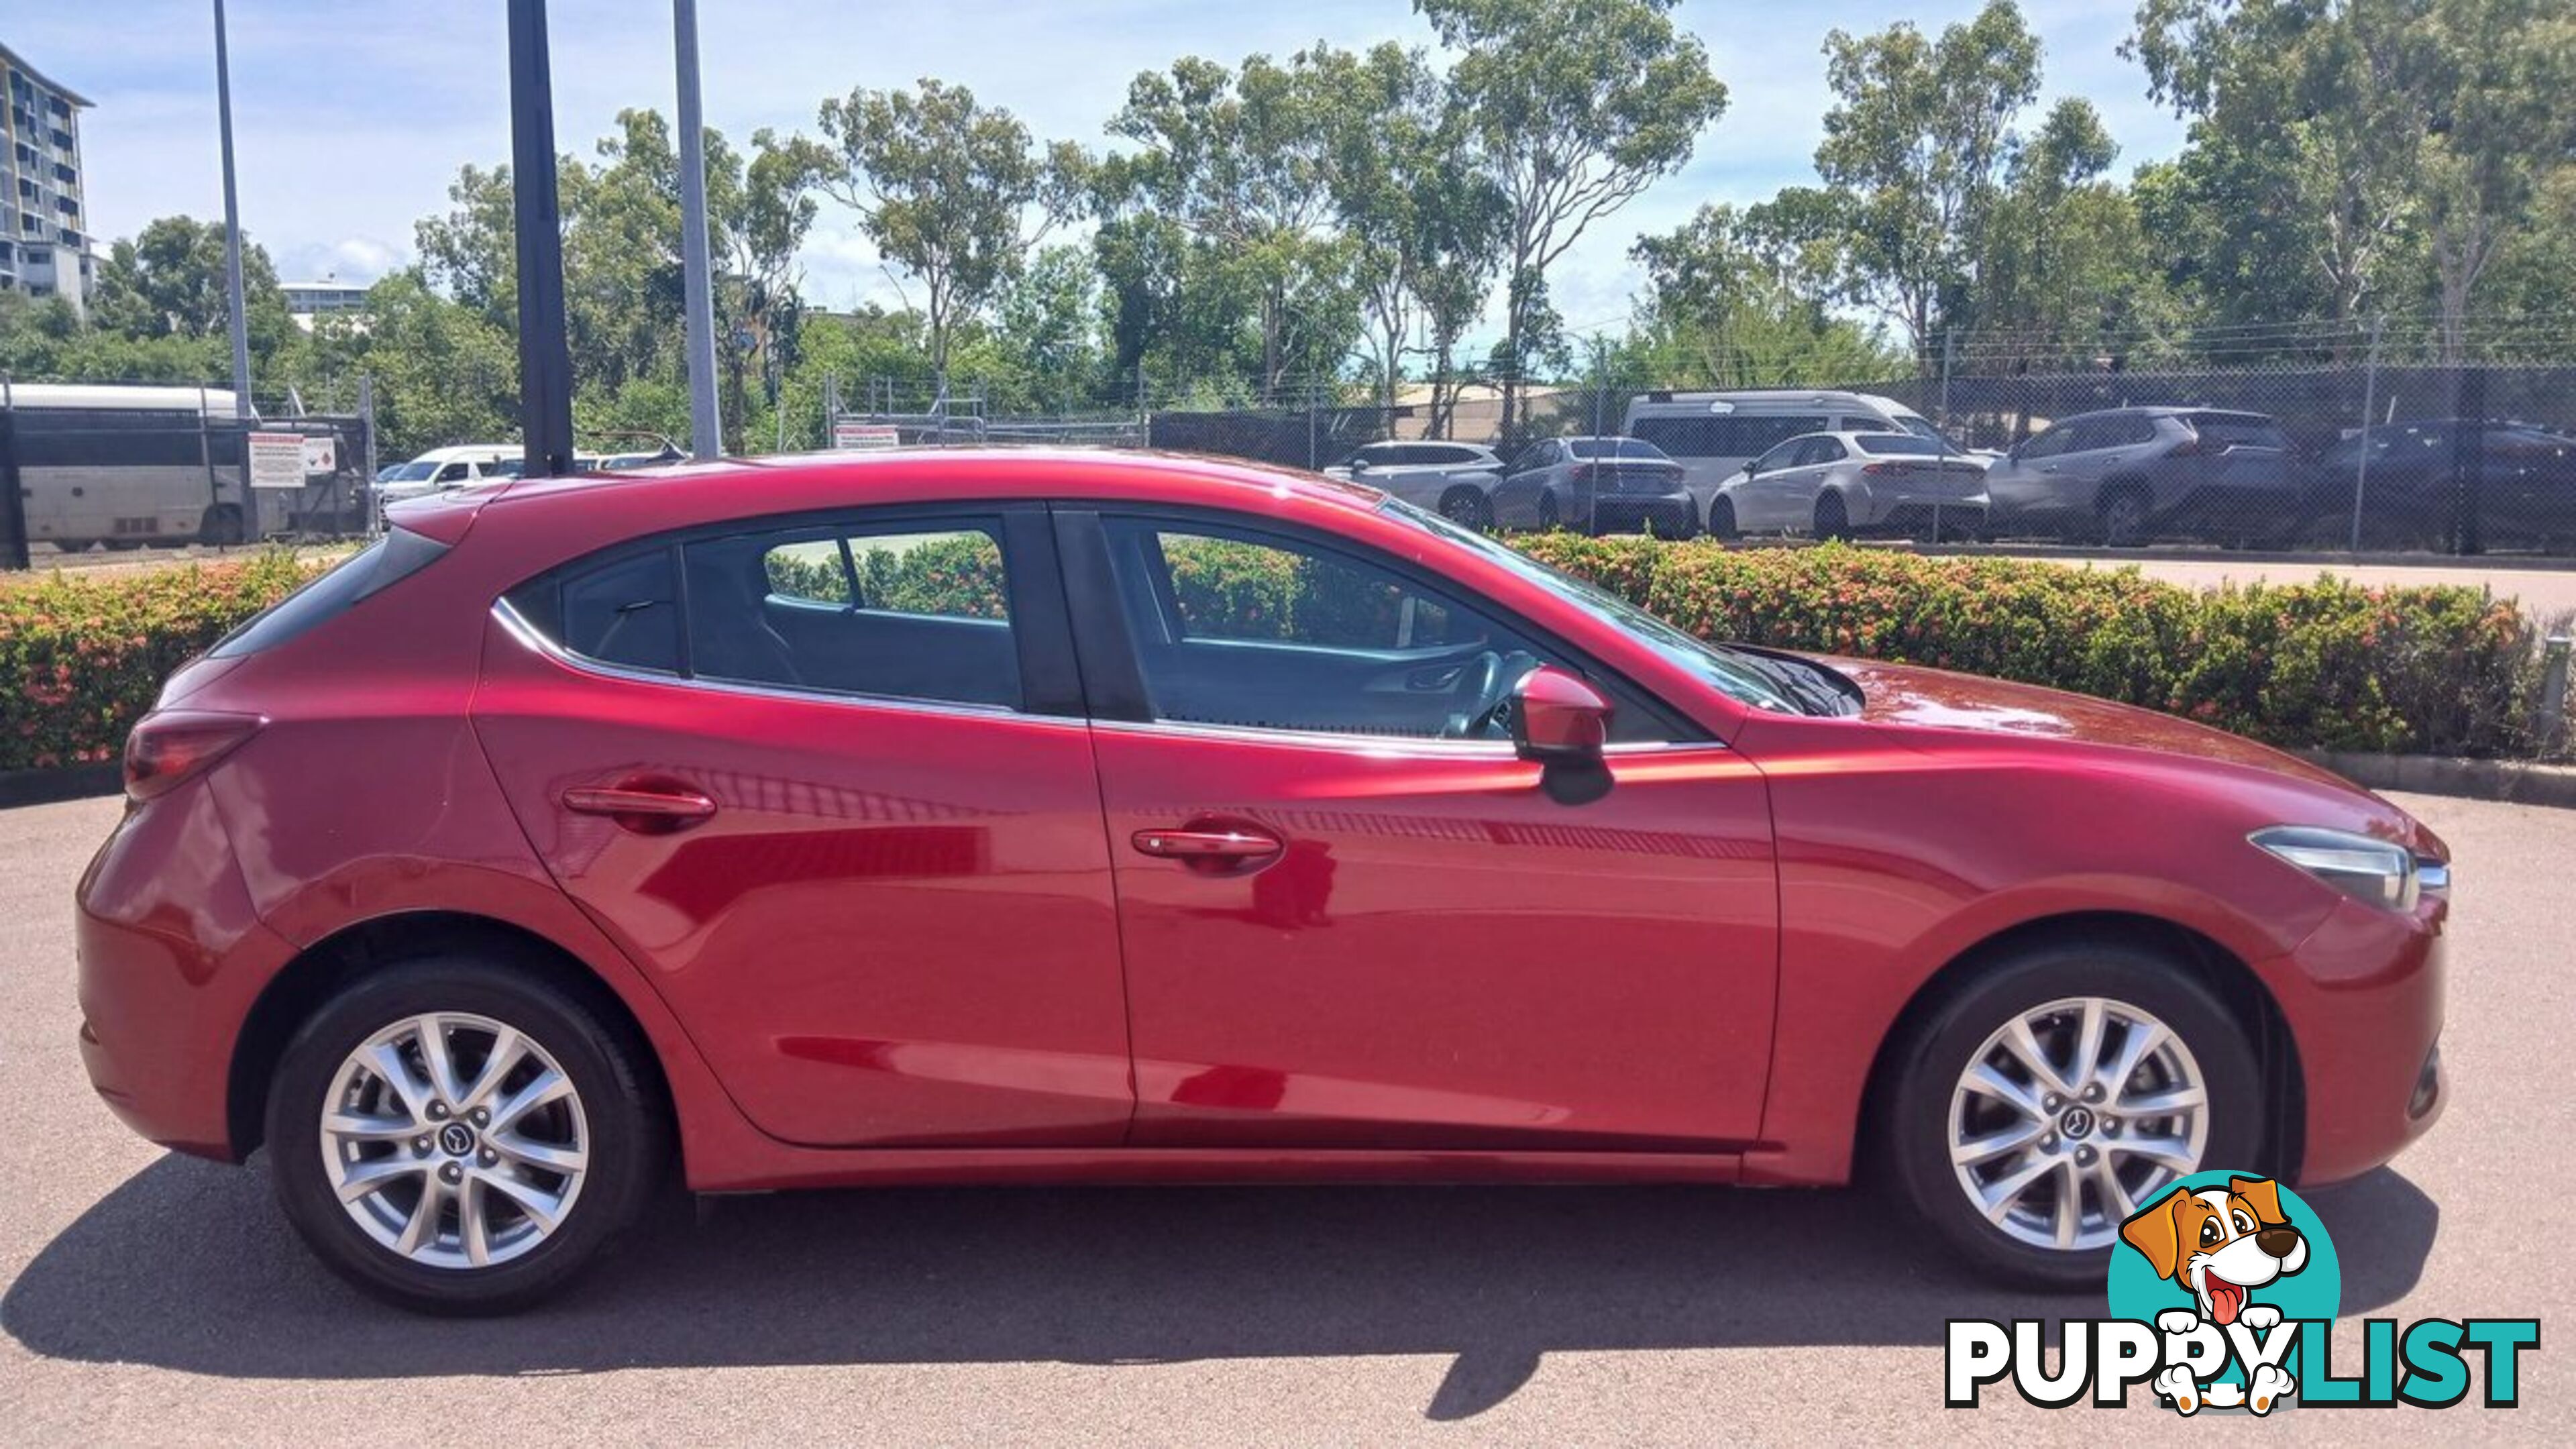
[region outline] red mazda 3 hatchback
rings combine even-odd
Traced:
[[[367,1290],[423,1310],[498,1311],[554,1290],[630,1218],[670,1165],[698,1192],[886,1182],[1314,1178],[1842,1183],[1866,1160],[1978,1269],[2030,1281],[2096,1284],[2121,1221],[2175,1177],[2211,1165],[2327,1182],[2385,1161],[2438,1114],[2445,847],[2379,797],[2241,738],[2086,698],[1915,668],[1706,644],[1477,535],[1360,487],[1212,461],[1105,454],[946,453],[724,464],[474,489],[397,508],[387,537],[180,669],[128,744],[129,809],[78,888],[82,1040],[90,1075],[116,1113],[155,1143],[234,1161],[265,1144],[283,1209],[325,1261]]]

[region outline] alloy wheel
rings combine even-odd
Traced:
[[[1949,1112],[1949,1154],[1960,1187],[1976,1211],[1997,1229],[2025,1245],[2060,1251],[2091,1251],[2111,1244],[2124,1220],[2169,1184],[2201,1167],[2208,1133],[2208,1083],[2187,1044],[2153,1014],[2124,1002],[2086,995],[2055,1000],[2020,1014],[1993,1032],[1970,1058],[1954,1088]]]
[[[532,1251],[562,1226],[580,1194],[589,1167],[590,1130],[581,1098],[560,1063],[538,1043],[506,1023],[473,1013],[435,1012],[407,1016],[370,1035],[342,1060],[324,1102],[318,1137],[328,1183],[349,1216],[380,1245],[415,1264],[446,1269],[480,1268],[510,1261]]]

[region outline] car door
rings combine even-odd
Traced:
[[[2019,516],[2043,522],[2066,509],[2058,475],[2064,456],[2083,423],[2072,420],[2052,425],[2024,442],[1987,471],[1988,495],[2000,521]]]
[[[1104,1145],[1123,1138],[1132,1102],[1110,863],[1044,509],[1014,505],[963,509],[878,509],[727,525],[584,558],[515,590],[502,607],[473,711],[478,734],[532,844],[550,872],[663,993],[735,1103],[765,1133],[805,1145]]]
[[[1813,521],[1809,508],[1814,438],[1795,437],[1764,455],[1764,468],[1750,479],[1747,489],[1755,501],[1756,523],[1751,526],[1765,532],[1804,529]]]
[[[1552,476],[1549,471],[1561,455],[1562,445],[1554,440],[1542,440],[1526,446],[1513,462],[1510,469],[1492,494],[1496,522],[1504,526],[1523,527],[1535,526],[1538,521],[1538,499]]]
[[[1095,744],[1116,874],[1138,1092],[1136,1144],[1370,1149],[1696,1146],[1720,1151],[1757,1134],[1774,989],[1777,906],[1764,783],[1751,764],[1612,680],[1621,702],[1610,793],[1582,807],[1555,804],[1506,740],[1471,723],[1478,702],[1543,660],[1603,675],[1528,625],[1495,617],[1417,565],[1247,517],[1060,514],[1095,715]]]

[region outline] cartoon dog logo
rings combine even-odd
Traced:
[[[2283,1213],[2277,1184],[2270,1179],[2231,1177],[2224,1189],[2212,1187],[2195,1191],[2179,1187],[2124,1221],[2120,1235],[2165,1277],[2192,1294],[2198,1310],[2172,1309],[2158,1316],[2157,1327],[2168,1333],[2185,1333],[2204,1322],[2224,1330],[2241,1322],[2249,1330],[2268,1332],[2282,1321],[2278,1307],[2250,1302],[2252,1291],[2305,1268],[2310,1255],[2306,1239]],[[2293,1377],[2275,1365],[2259,1365],[2241,1391],[2234,1384],[2199,1385],[2187,1367],[2172,1367],[2155,1377],[2155,1390],[2186,1415],[2205,1401],[2220,1408],[2244,1403],[2261,1415],[2296,1388]]]

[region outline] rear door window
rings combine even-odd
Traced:
[[[1016,653],[1008,622],[1007,589],[998,526],[963,521],[957,526],[908,524],[900,528],[837,531],[819,537],[809,528],[691,541],[683,547],[688,593],[688,662],[695,677],[822,692],[1016,707],[1020,701]]]
[[[2258,415],[2214,413],[2193,414],[2189,420],[2204,443],[2213,446],[2238,446],[2285,450],[2290,446],[2286,434],[2272,419]]]
[[[999,519],[969,518],[780,526],[691,538],[570,566],[515,589],[507,601],[528,627],[579,659],[618,668],[779,690],[1020,708],[1022,692]]]

